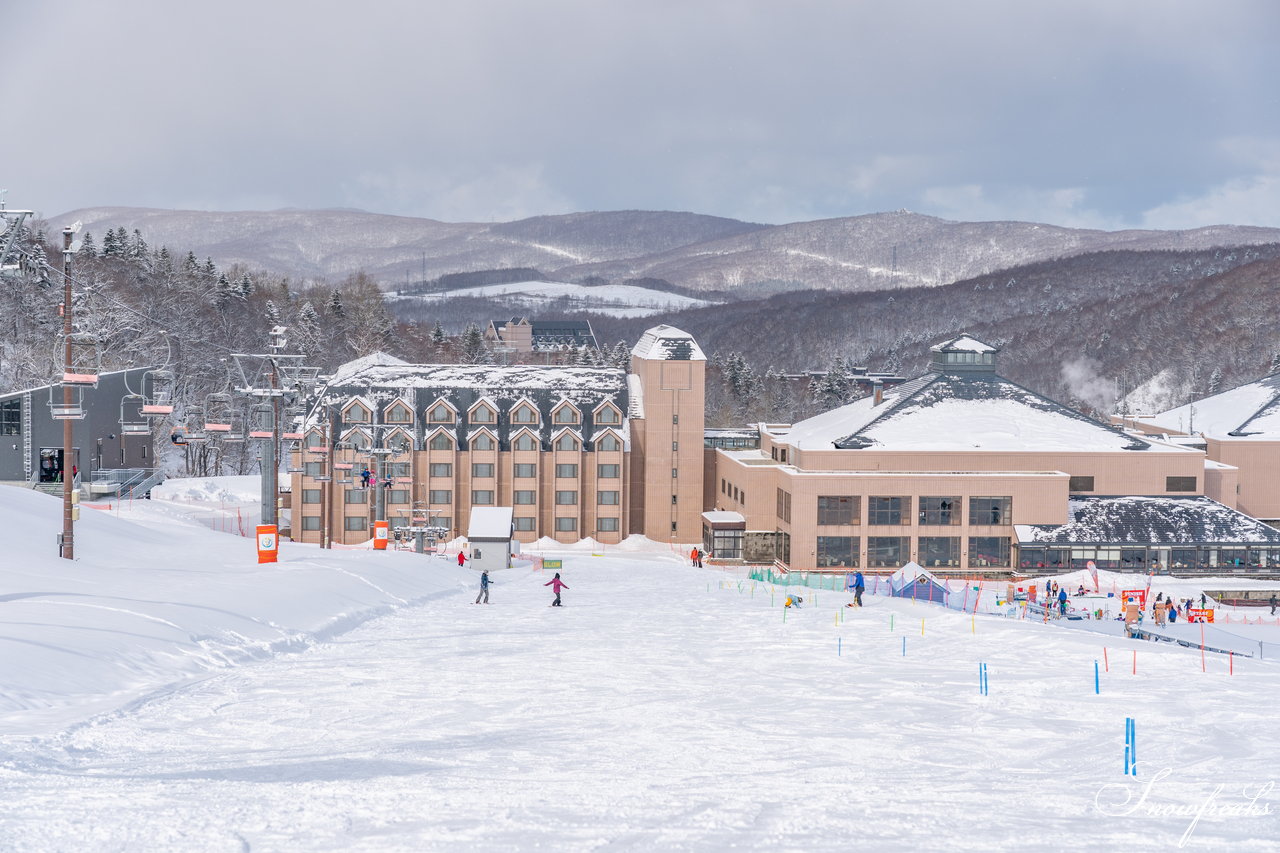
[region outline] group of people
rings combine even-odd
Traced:
[[[480,589],[474,604],[489,604],[489,594],[491,582],[487,568],[482,573],[480,579]],[[551,586],[555,597],[551,606],[562,606],[561,597],[562,590],[569,588],[565,585],[557,571],[551,581],[546,582],[543,586]],[[465,562],[465,553],[460,551],[458,560],[460,568]]]
[[[1157,593],[1156,597],[1152,604],[1152,616],[1157,626],[1175,623],[1179,617],[1189,622],[1195,621],[1195,616],[1189,611],[1196,609],[1194,599],[1188,598],[1176,602],[1172,596],[1166,599],[1163,593]],[[1199,609],[1207,609],[1209,603],[1206,593],[1200,595]]]

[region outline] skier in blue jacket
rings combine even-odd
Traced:
[[[858,607],[862,607],[862,596],[865,589],[865,582],[862,574],[859,570],[855,575],[853,587],[854,591],[855,603]]]

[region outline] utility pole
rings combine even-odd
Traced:
[[[74,560],[74,509],[72,499],[74,489],[73,456],[74,450],[73,419],[63,419],[63,457],[62,468],[63,490],[63,531],[61,557],[70,560]],[[72,282],[71,275],[73,228],[69,227],[63,230],[63,266],[64,288],[63,312],[64,362],[63,403],[64,411],[70,411],[74,404],[72,388],[65,380],[73,364],[72,339]]]

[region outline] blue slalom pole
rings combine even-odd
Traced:
[[[841,650],[842,638],[838,637],[838,656],[841,656]]]
[[[1095,659],[1095,694],[1100,694],[1099,666],[1097,661]]]
[[[906,657],[906,638],[905,635],[902,639],[902,656]]]

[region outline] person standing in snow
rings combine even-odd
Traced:
[[[700,550],[696,547],[691,550],[690,555],[691,563],[693,567],[702,567],[701,556]]]
[[[1277,597],[1274,593],[1270,596],[1269,603],[1271,609],[1270,613],[1274,616],[1276,613],[1277,603]]]
[[[1058,597],[1059,610],[1061,616],[1065,616],[1067,609],[1067,605],[1068,595],[1065,587],[1059,588]]]
[[[862,573],[859,571],[855,573],[853,588],[854,590],[855,605],[859,607],[863,607],[862,596],[865,589],[865,581]]]
[[[561,590],[569,588],[560,580],[560,574],[557,572],[551,581],[547,582],[544,586],[552,586],[555,598],[551,606],[562,606],[561,601]]]
[[[487,569],[484,569],[480,579],[480,591],[475,602],[476,604],[480,604],[482,599],[484,604],[489,604],[489,593],[490,581]]]
[[[463,567],[465,563],[465,550],[460,549],[458,556],[458,566]]]

